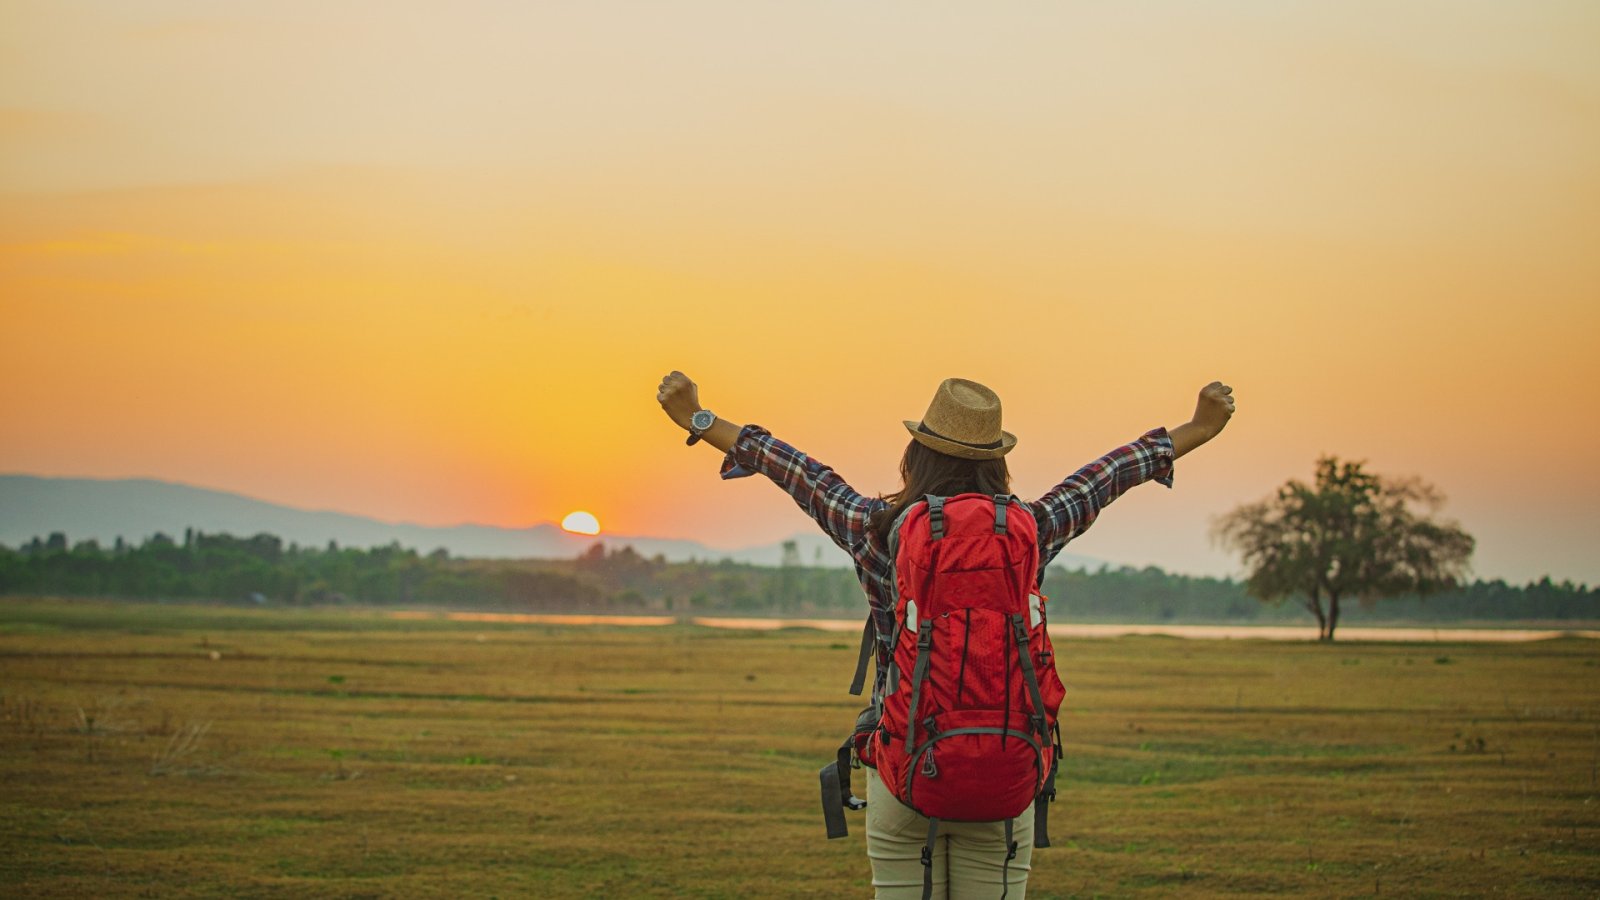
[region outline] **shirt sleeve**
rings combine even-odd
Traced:
[[[829,467],[774,437],[765,429],[756,425],[745,425],[724,458],[721,467],[721,477],[728,480],[759,473],[766,476],[790,495],[801,509],[809,515],[838,546],[853,554],[856,546],[866,536],[868,516],[884,504],[881,500],[865,497],[857,492]]]
[[[1065,544],[1082,533],[1093,523],[1100,511],[1129,489],[1152,479],[1171,488],[1174,456],[1171,440],[1165,428],[1158,428],[1084,466],[1058,484],[1031,506],[1037,521],[1041,556],[1041,568],[1061,551]]]

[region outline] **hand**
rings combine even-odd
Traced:
[[[663,409],[672,421],[680,427],[686,430],[690,428],[690,420],[694,413],[702,408],[699,403],[697,385],[681,372],[675,370],[664,376],[659,386],[657,398]]]
[[[1210,436],[1214,436],[1225,427],[1235,410],[1235,401],[1232,395],[1232,388],[1216,380],[1204,387],[1200,392],[1194,416],[1192,421]]]

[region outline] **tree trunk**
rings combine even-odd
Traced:
[[[1334,638],[1334,631],[1337,625],[1339,616],[1340,608],[1339,603],[1340,599],[1338,594],[1330,594],[1329,601],[1329,614],[1327,623],[1326,640],[1331,642]]]
[[[1313,590],[1303,602],[1303,605],[1314,614],[1318,622],[1318,641],[1328,640],[1327,620],[1321,604],[1319,592]]]

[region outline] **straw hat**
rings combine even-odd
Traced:
[[[1001,429],[1001,404],[997,395],[984,385],[966,379],[948,378],[941,383],[921,422],[903,421],[913,439],[938,452],[966,459],[992,459],[1002,457],[1015,446],[1017,437]]]

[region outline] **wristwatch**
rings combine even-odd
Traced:
[[[690,423],[690,435],[685,444],[691,446],[701,439],[705,431],[709,430],[716,421],[716,415],[708,409],[701,409],[692,415]]]

